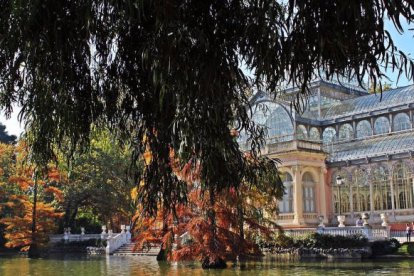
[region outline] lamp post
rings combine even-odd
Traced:
[[[341,186],[344,185],[345,182],[343,178],[339,175],[336,178],[336,186],[338,187],[339,199],[339,213],[337,218],[339,223],[338,227],[345,227],[344,223],[345,219],[345,216],[341,215]]]

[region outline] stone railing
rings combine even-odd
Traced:
[[[327,227],[309,228],[305,228],[291,229],[285,230],[286,235],[292,237],[302,237],[316,232],[322,234],[327,234],[335,236],[344,236],[363,235],[371,241],[378,240],[382,240],[390,238],[390,234],[389,227],[381,227],[383,226],[373,228],[369,227],[345,226],[347,227]]]
[[[107,234],[106,231],[106,226],[102,226],[103,233],[102,231],[101,235],[102,240],[103,239],[107,238],[107,245],[105,251],[107,255],[111,254],[125,244],[131,242],[131,239],[130,226],[121,225],[121,233],[113,233],[110,229]]]
[[[64,234],[56,235],[49,235],[49,243],[56,243],[64,241],[65,243],[68,242],[85,241],[93,239],[97,239],[106,240],[107,244],[105,250],[106,254],[112,254],[116,250],[125,244],[131,242],[130,226],[125,225],[121,225],[121,233],[113,233],[112,230],[107,230],[106,226],[102,226],[102,234],[85,234],[84,228],[81,228],[82,234],[70,234],[70,228],[65,228]]]
[[[65,242],[84,241],[90,240],[93,239],[100,239],[102,235],[98,234],[72,234],[68,233],[70,234],[64,234],[50,235],[49,238],[49,242],[52,243],[56,243],[64,241]]]

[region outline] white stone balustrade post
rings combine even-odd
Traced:
[[[113,235],[113,230],[111,229],[109,230],[108,231],[108,238],[112,237]]]
[[[126,232],[125,229],[125,225],[121,225],[121,233],[124,241],[127,242]]]
[[[108,235],[107,241],[107,245],[105,249],[107,255],[111,254],[112,252],[112,240],[111,236]]]
[[[81,234],[82,236],[85,235],[85,228],[83,227],[79,228],[81,229]]]
[[[388,226],[388,217],[387,213],[381,213],[380,215],[382,222],[381,226],[386,227]]]
[[[68,228],[64,228],[64,240],[66,243],[69,239],[68,230]]]
[[[126,225],[126,242],[129,243],[131,242],[131,235],[130,230],[132,228],[128,225]]]
[[[101,240],[102,240],[106,239],[107,235],[106,230],[106,226],[102,226]]]

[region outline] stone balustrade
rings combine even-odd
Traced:
[[[105,250],[107,255],[111,254],[125,244],[131,242],[131,239],[130,226],[121,225],[121,233],[113,234],[111,230],[108,231],[107,238],[107,243],[106,250]]]
[[[125,244],[131,242],[131,236],[130,229],[131,229],[129,225],[121,225],[121,233],[115,233],[111,230],[107,230],[106,226],[102,226],[102,234],[85,234],[84,228],[81,229],[81,234],[73,234],[70,232],[70,228],[65,228],[64,234],[56,235],[49,235],[49,243],[57,243],[62,241],[66,242],[85,241],[93,239],[97,239],[106,240],[107,244],[105,250],[106,254],[112,254],[116,250]]]
[[[81,241],[85,241],[93,239],[100,239],[102,235],[98,234],[57,234],[55,235],[49,235],[49,242],[52,243],[56,243],[64,241],[67,242]]]

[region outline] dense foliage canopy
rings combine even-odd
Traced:
[[[391,37],[384,27],[384,19],[389,18],[399,31],[403,31],[400,20],[414,21],[414,2],[401,0],[328,1],[222,0],[144,0],[52,0],[32,1],[2,0],[0,4],[0,107],[10,114],[13,102],[23,106],[19,117],[25,120],[29,130],[28,141],[36,162],[44,163],[54,158],[56,147],[63,149],[69,154],[88,145],[92,125],[107,125],[119,134],[120,139],[131,138],[136,161],[148,147],[153,154],[151,162],[139,177],[145,179],[139,194],[147,210],[154,210],[160,200],[169,207],[186,198],[186,186],[174,176],[169,165],[169,154],[171,147],[184,163],[197,159],[202,165],[201,177],[202,187],[211,192],[238,186],[249,173],[249,166],[230,129],[244,130],[250,137],[253,159],[258,155],[266,130],[254,124],[249,118],[248,97],[250,88],[255,85],[273,92],[282,84],[299,85],[305,94],[311,78],[321,74],[328,79],[337,75],[357,78],[360,82],[367,76],[375,82],[382,79],[385,66],[413,78],[413,62],[395,47]],[[251,78],[241,69],[243,65],[254,73]]]
[[[14,135],[9,135],[7,131],[6,130],[6,126],[4,125],[0,122],[0,143],[11,143],[15,142],[16,138],[16,136]]]

